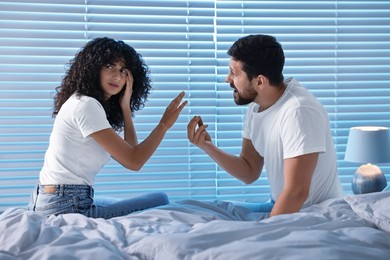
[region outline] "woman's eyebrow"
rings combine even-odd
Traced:
[[[110,64],[114,66],[116,67],[119,67],[121,69],[127,69],[127,67],[121,62],[114,62]]]

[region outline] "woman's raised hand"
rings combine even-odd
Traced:
[[[176,121],[180,113],[188,101],[187,100],[181,103],[182,100],[186,92],[182,91],[177,97],[173,99],[169,105],[167,107],[160,121],[160,124],[167,130],[173,126],[173,125]]]
[[[120,102],[122,110],[125,110],[130,109],[130,100],[132,95],[133,89],[133,85],[134,79],[132,74],[130,70],[125,70],[127,71],[127,75],[126,80],[125,90],[122,97]]]

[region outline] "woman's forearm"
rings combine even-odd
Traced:
[[[168,129],[162,124],[160,122],[153,130],[148,137],[143,140],[142,142],[135,146],[133,151],[134,160],[136,163],[138,169],[141,169],[145,163],[146,163],[156,150],[160,144],[164,137]]]
[[[124,112],[123,114],[124,118],[124,140],[129,144],[134,147],[134,146],[138,145],[138,141],[137,136],[132,118],[131,111],[129,110],[128,112]]]

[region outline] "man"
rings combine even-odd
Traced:
[[[234,89],[234,100],[237,105],[244,105],[249,104],[243,130],[242,150],[239,156],[229,154],[214,146],[206,129],[208,125],[203,125],[201,117],[196,116],[188,123],[187,132],[189,141],[203,150],[227,172],[247,184],[252,183],[258,179],[264,165],[271,188],[271,196],[274,203],[269,210],[271,216],[296,212],[303,208],[323,201],[328,199],[342,196],[341,186],[337,174],[337,161],[330,129],[328,115],[319,101],[294,78],[284,79],[282,72],[284,64],[284,53],[281,46],[274,37],[266,35],[249,35],[236,41],[227,52],[230,56],[230,71],[225,81]]]

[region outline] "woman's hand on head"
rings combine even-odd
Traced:
[[[188,102],[187,100],[181,103],[182,100],[186,92],[182,91],[177,97],[172,100],[165,110],[165,111],[160,121],[160,124],[167,130],[173,126],[182,110],[187,103]]]
[[[124,90],[123,95],[121,98],[121,107],[123,111],[127,110],[128,108],[130,111],[130,101],[132,94],[133,90],[133,86],[134,80],[133,76],[130,70],[127,70],[126,84],[124,85],[125,91]]]

